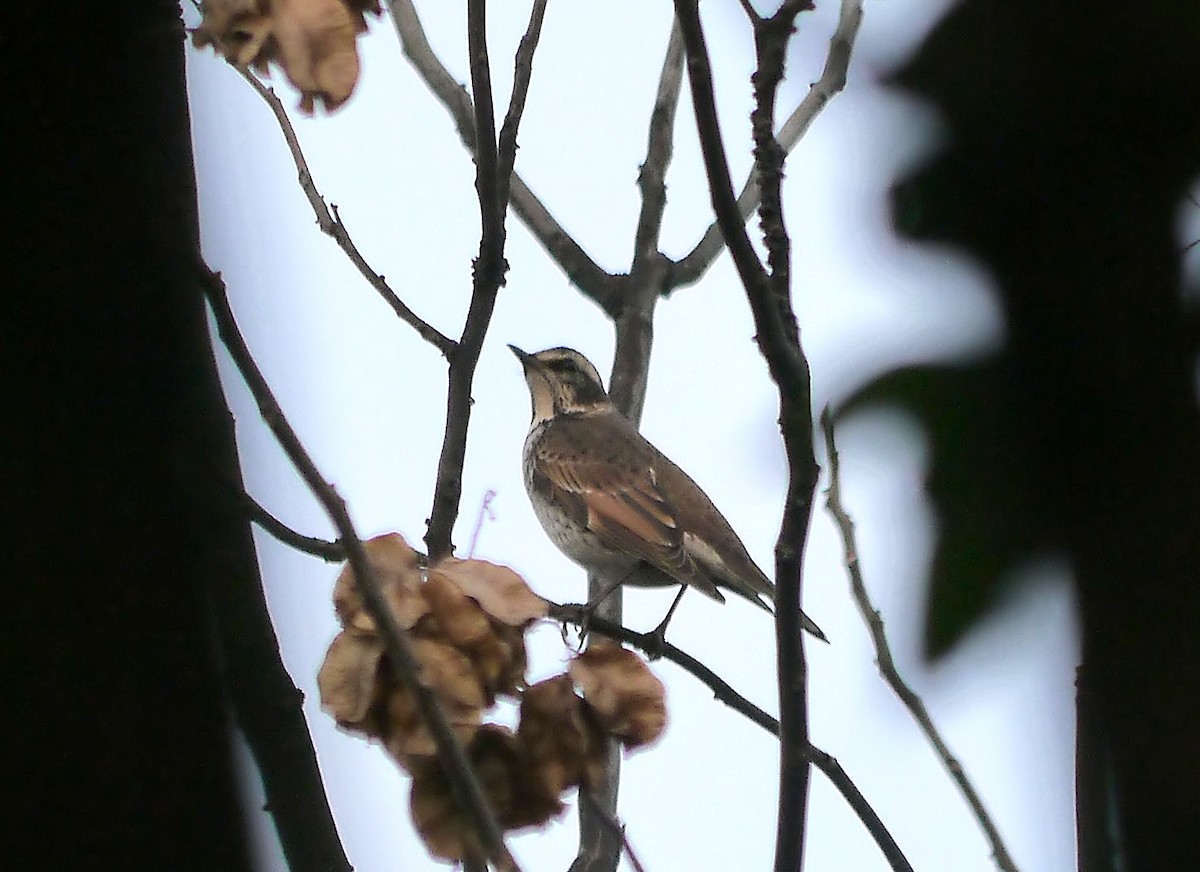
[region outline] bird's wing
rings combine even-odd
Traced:
[[[586,420],[586,441],[572,433],[574,422],[560,420],[540,439],[533,456],[533,477],[535,486],[546,488],[548,497],[567,513],[583,523],[608,546],[648,563],[681,583],[691,584],[716,599],[724,599],[710,578],[685,550],[675,508],[658,486],[649,455],[638,442],[631,443],[627,432],[606,433],[605,421]]]

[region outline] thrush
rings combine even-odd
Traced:
[[[597,370],[585,356],[570,348],[558,347],[531,354],[509,345],[523,366],[532,401],[532,423],[523,448],[523,478],[535,513],[552,542],[567,556],[609,585],[603,596],[621,584],[650,587],[680,585],[680,593],[656,632],[661,636],[684,591],[690,586],[723,603],[722,589],[732,591],[769,612],[775,596],[774,585],[756,565],[732,527],[701,488],[687,474],[651,444],[610,401]],[[827,642],[824,632],[801,612],[803,629]]]

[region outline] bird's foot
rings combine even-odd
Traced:
[[[640,646],[649,659],[653,661],[661,658],[665,653],[667,645],[665,634],[669,620],[663,621],[653,630],[642,635]]]

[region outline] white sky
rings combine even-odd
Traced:
[[[205,256],[225,277],[242,329],[295,428],[348,503],[362,535],[397,530],[418,545],[428,513],[443,425],[445,370],[440,355],[397,320],[314,222],[278,128],[266,105],[221,60],[188,50]],[[919,614],[935,529],[921,486],[928,453],[918,425],[892,412],[858,415],[839,429],[846,504],[857,520],[863,572],[889,627],[897,659],[973,778],[1023,872],[1056,872],[1073,866],[1073,672],[1077,651],[1073,603],[1061,566],[1031,566],[1005,608],[949,659],[931,670],[919,661]],[[848,84],[790,159],[785,191],[795,256],[795,296],[819,405],[891,366],[995,345],[1003,327],[985,275],[960,253],[901,241],[891,232],[885,192],[897,173],[927,155],[936,139],[932,112],[877,81],[914,49],[946,3],[869,2]],[[363,75],[354,99],[334,117],[295,121],[319,190],[337,206],[362,253],[415,311],[453,337],[461,328],[479,236],[472,167],[446,114],[407,65],[386,17],[362,40]],[[635,181],[668,29],[670,4],[612,0],[603,4],[551,3],[537,56],[516,169],[602,267],[627,270],[639,201]],[[751,339],[753,328],[737,278],[723,256],[702,283],[660,304],[643,431],[705,486],[762,566],[769,567],[785,486],[774,393]],[[839,759],[885,821],[917,870],[993,870],[986,843],[929,748],[876,672],[867,635],[850,599],[834,527],[819,511],[808,548],[805,607],[833,642],[809,647],[813,741]],[[654,668],[667,684],[670,725],[662,742],[625,760],[620,813],[648,871],[769,869],[775,828],[776,742],[669,663]],[[520,483],[519,458],[530,409],[520,368],[504,346],[574,345],[608,373],[614,340],[606,317],[570,286],[515,218],[509,218],[509,286],[502,291],[479,368],[457,542],[465,549],[485,490],[498,492],[476,555],[516,567],[538,591],[561,602],[585,598],[583,574],[555,550],[538,527]],[[329,597],[336,569],[255,534],[285,663],[300,688],[344,847],[360,872],[440,868],[411,832],[405,778],[378,747],[341,731],[319,709],[315,675],[336,626]],[[766,617],[748,604],[686,597],[669,636],[765,709],[776,711],[772,639]],[[236,373],[222,358],[249,490],[281,519],[309,535],[332,535],[330,524],[275,445]],[[703,5],[735,180],[749,169],[747,117],[753,46],[734,0],[712,0]],[[874,871],[888,868],[865,831],[824,777],[814,770],[806,869]],[[709,224],[711,212],[684,87],[663,237],[667,254],[683,255]],[[818,74],[837,7],[827,1],[805,16],[780,101],[783,118]],[[529,872],[567,868],[577,839],[573,797],[563,820],[511,842]],[[499,116],[507,102],[513,50],[527,19],[528,3],[493,3],[491,57]],[[433,45],[458,79],[466,81],[464,4],[425,2],[420,8]],[[650,629],[670,603],[671,591],[634,591],[626,595],[626,624]],[[546,625],[531,640],[535,678],[560,669],[566,656],[556,627]],[[268,816],[250,799],[263,869],[284,869]],[[290,106],[296,99],[278,75],[276,85]]]

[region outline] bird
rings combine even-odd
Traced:
[[[596,368],[581,352],[562,346],[531,353],[509,344],[523,368],[531,397],[532,420],[523,448],[523,478],[534,512],[549,538],[568,557],[608,585],[588,606],[593,607],[620,584],[647,587],[677,585],[681,587],[669,612],[654,632],[660,639],[686,588],[692,587],[720,602],[726,601],[721,589],[736,593],[769,612],[776,596],[774,585],[751,558],[740,538],[703,490],[685,472],[651,444],[611,402]],[[802,628],[823,641],[829,641],[819,626],[801,611]]]

